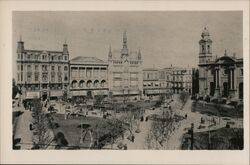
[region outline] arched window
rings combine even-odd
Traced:
[[[207,48],[208,53],[210,53],[210,45],[208,45]]]
[[[202,45],[202,53],[206,52],[205,51],[205,47],[206,46]]]

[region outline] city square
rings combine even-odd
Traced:
[[[148,14],[137,12],[114,13],[62,13],[38,13],[33,15],[29,13],[16,12],[14,16],[13,57],[12,107],[13,149],[18,150],[131,150],[242,150],[244,145],[243,77],[242,30],[241,14],[235,12],[216,13],[210,12],[190,13],[160,13]],[[200,23],[191,27],[181,25],[173,21],[169,16],[174,16],[184,20],[194,18]],[[234,27],[235,31],[229,33],[231,29],[217,25],[218,21],[224,20],[224,24],[233,25],[238,23],[239,28]],[[76,19],[68,23],[63,20],[63,16]],[[143,15],[150,17],[145,23],[141,22]],[[166,25],[160,21],[153,20],[159,17],[166,21]],[[99,27],[92,20],[94,18],[100,20]],[[24,30],[25,26],[33,27],[32,31]],[[85,18],[85,23],[79,23],[80,18]],[[58,25],[53,24],[52,20],[58,21]],[[90,27],[84,27],[88,22]],[[23,17],[28,19],[22,22]],[[203,20],[205,14],[208,18]]]

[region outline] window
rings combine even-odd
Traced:
[[[38,71],[38,65],[35,65],[35,71]]]
[[[89,79],[91,76],[91,70],[89,69],[88,68],[86,74],[88,75],[86,75]]]
[[[39,74],[37,72],[35,75],[35,81],[39,81]]]
[[[202,53],[206,52],[205,51],[205,47],[206,46],[202,45]]]
[[[64,60],[67,60],[68,59],[67,56],[64,56]]]
[[[18,59],[20,59],[20,54],[18,54]]]
[[[27,74],[27,81],[30,82],[31,80],[31,74]]]
[[[68,78],[66,74],[64,77],[64,81],[68,81]]]
[[[23,54],[21,54],[21,59],[23,59]]]
[[[55,70],[55,66],[51,66],[51,70],[54,71]]]
[[[68,67],[66,66],[64,66],[64,71],[67,71],[68,69]]]
[[[224,75],[226,75],[228,72],[229,71],[225,69],[224,71]]]
[[[31,65],[27,65],[27,71],[31,71]]]
[[[53,61],[54,60],[54,56],[51,56],[51,60]]]
[[[20,66],[18,64],[17,68],[18,66],[18,72],[20,70]]]
[[[58,75],[58,82],[62,82],[62,76],[60,75]]]
[[[18,81],[20,81],[20,74],[18,72]]]
[[[42,80],[45,81],[49,80],[48,79],[48,75],[47,74],[43,74],[42,76]]]
[[[42,65],[42,71],[47,71],[47,65]]]
[[[28,53],[27,58],[28,59],[30,59],[30,55]]]
[[[51,81],[54,82],[55,80],[55,75],[53,73],[51,76]]]

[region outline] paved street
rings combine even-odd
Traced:
[[[27,110],[23,110],[23,114],[18,117],[16,128],[16,132],[14,137],[15,139],[19,139],[20,137],[20,143],[16,145],[21,147],[21,149],[31,149],[33,145],[33,141],[32,138],[33,134],[32,131],[29,130],[29,125],[32,121],[31,111]]]

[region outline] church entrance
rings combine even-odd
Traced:
[[[228,87],[228,83],[226,82],[224,82],[223,85],[223,91],[222,96],[224,97],[228,97],[229,91]]]
[[[214,96],[215,88],[215,83],[214,82],[210,82],[210,96]]]
[[[243,99],[243,83],[240,83],[239,86],[239,99]]]

